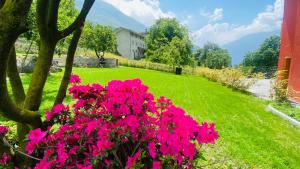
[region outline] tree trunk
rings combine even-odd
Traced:
[[[19,75],[18,69],[17,68],[17,64],[15,47],[13,46],[10,51],[10,53],[7,70],[7,74],[9,78],[10,83],[11,85],[14,98],[15,101],[17,105],[21,106],[23,103],[25,99],[25,93],[21,79]]]
[[[20,0],[14,1],[5,1],[0,11],[0,21],[1,19],[0,26],[0,111],[1,115],[9,119],[17,122],[29,124],[33,127],[37,127],[41,126],[41,119],[39,115],[33,112],[19,108],[11,99],[8,93],[6,77],[10,50],[13,46],[16,40],[20,34],[26,31],[25,23],[24,22],[29,10],[30,6],[32,2],[31,0],[24,1]]]
[[[98,59],[100,59],[100,56],[97,50],[95,48],[95,53]]]
[[[72,71],[73,64],[74,58],[78,43],[79,40],[82,32],[83,27],[79,27],[74,33],[71,41],[68,50],[66,61],[65,70],[63,78],[61,82],[59,90],[57,94],[56,99],[53,106],[54,106],[63,102],[63,101],[66,96],[66,92],[68,87],[69,81]]]
[[[45,40],[41,40],[40,48],[38,56],[38,59],[36,64],[34,70],[27,94],[24,105],[25,108],[32,111],[38,111],[42,100],[42,96],[44,87],[49,73],[50,68],[52,64],[53,56],[55,49],[55,48],[57,41],[53,42],[46,42]]]

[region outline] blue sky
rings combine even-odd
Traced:
[[[174,17],[183,24],[188,27],[192,40],[197,46],[202,47],[207,41],[216,43],[222,46],[226,46],[235,43],[250,36],[258,36],[263,34],[267,35],[274,34],[279,34],[282,22],[283,8],[284,0],[102,0],[112,5],[128,16],[132,17],[148,27],[152,25],[156,19],[166,17]]]

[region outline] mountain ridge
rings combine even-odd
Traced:
[[[144,32],[146,28],[143,24],[133,18],[130,17],[124,14],[113,6],[101,0],[96,0],[87,17],[87,20],[91,21],[91,22],[105,25],[110,26],[113,28],[123,27],[138,32]],[[81,9],[82,6],[84,2],[84,0],[75,0],[76,8]]]

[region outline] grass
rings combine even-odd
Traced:
[[[169,73],[133,68],[122,67],[113,69],[89,69],[75,68],[74,73],[79,74],[84,83],[92,83],[96,82],[104,85],[111,80],[116,79],[124,80],[127,79],[140,78],[144,82],[157,97],[163,95],[172,99],[175,104],[185,109],[186,111],[200,122],[204,121],[215,122],[220,137],[216,144],[212,146],[205,146],[205,152],[209,161],[201,164],[214,163],[214,165],[210,165],[206,168],[259,168],[263,169],[274,168],[299,168],[300,164],[300,130],[291,125],[278,117],[273,115],[265,110],[268,103],[258,99],[250,95],[234,91],[217,83],[211,82],[204,78],[184,75],[182,76],[177,76]],[[42,110],[44,110],[51,106],[62,75],[62,73],[51,75],[46,85],[43,101]],[[23,78],[26,85],[31,76],[27,75]],[[1,125],[4,121],[0,119]]]
[[[293,107],[288,103],[284,102],[286,103],[272,103],[271,105],[275,108],[291,117],[299,121],[300,121],[300,109]]]

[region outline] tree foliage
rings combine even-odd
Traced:
[[[114,52],[116,48],[117,42],[116,36],[111,27],[107,26],[103,26],[98,24],[94,25],[89,23],[85,27],[82,39],[81,46],[94,50],[97,56],[99,57],[103,57],[106,51],[107,52]]]
[[[223,49],[219,46],[217,44],[208,42],[203,47],[203,48],[198,49],[196,53],[195,52],[195,57],[198,62],[199,65],[202,66],[208,67],[214,69],[220,69],[222,68],[231,66],[231,57],[229,53],[226,49]]]
[[[250,52],[247,53],[243,61],[243,66],[252,67],[253,67],[254,71],[257,72],[265,72],[263,73],[273,74],[276,70],[278,62],[279,51],[280,43],[280,37],[278,36],[271,36],[264,41],[256,51]]]
[[[157,20],[155,24],[151,27],[146,38],[146,43],[148,48],[145,54],[147,59],[154,62],[163,63],[179,66],[181,65],[185,65],[189,64],[192,58],[192,44],[189,38],[188,30],[184,26],[180,25],[176,19],[165,18]]]

